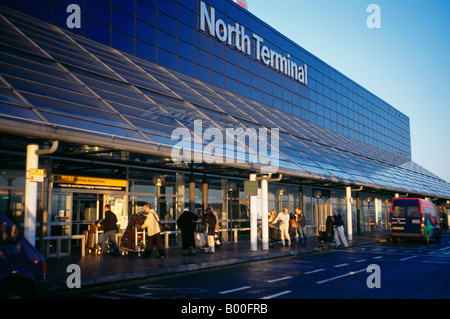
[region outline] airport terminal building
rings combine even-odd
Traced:
[[[249,234],[251,197],[260,198],[259,183],[254,196],[247,182],[254,173],[258,181],[268,179],[266,202],[260,200],[254,210],[263,221],[268,210],[301,208],[307,217],[309,234],[314,235],[324,227],[326,217],[336,208],[346,219],[349,233],[386,229],[391,199],[396,196],[429,198],[436,206],[440,216],[450,208],[450,184],[412,161],[409,118],[405,115],[283,35],[231,0],[131,0],[35,0],[2,0],[0,7],[0,194],[0,210],[24,226],[26,236],[46,249],[46,255],[68,254],[81,243],[69,237],[81,234],[103,214],[103,205],[110,204],[118,217],[122,231],[126,227],[128,216],[141,211],[143,203],[150,202],[157,210],[166,234],[166,246],[177,246],[180,242],[176,221],[185,207],[200,213],[209,205],[218,213],[222,239],[228,242]]]

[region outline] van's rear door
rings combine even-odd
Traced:
[[[422,216],[420,212],[420,201],[418,200],[406,200],[406,206],[405,204],[406,210],[406,222],[405,231],[408,233],[414,234],[419,237],[420,233],[421,229],[420,230],[421,224]]]
[[[400,200],[394,199],[392,205],[391,221],[392,225],[392,233],[398,234],[402,234],[405,232],[406,220],[406,211],[405,200]]]

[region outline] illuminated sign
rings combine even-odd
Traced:
[[[308,68],[306,64],[301,65],[292,61],[290,54],[283,55],[265,45],[264,39],[258,35],[254,33],[250,36],[246,33],[245,27],[236,22],[233,24],[226,24],[222,19],[216,19],[215,12],[215,8],[211,7],[209,11],[204,1],[200,1],[200,30],[208,33],[222,42],[230,46],[234,47],[242,53],[248,55],[279,72],[304,85],[308,85]],[[255,44],[255,54],[252,54],[252,48],[251,41],[253,40]]]
[[[81,176],[61,175],[53,175],[53,186],[57,188],[85,189],[97,190],[120,191],[126,191],[127,185],[127,180],[111,179],[107,178],[85,177]]]

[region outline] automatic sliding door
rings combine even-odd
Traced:
[[[88,230],[89,225],[94,223],[98,219],[102,216],[103,206],[103,194],[81,193],[73,193],[72,214],[72,234],[83,234],[83,231]]]

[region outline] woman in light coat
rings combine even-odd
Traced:
[[[283,209],[283,211],[276,216],[275,220],[271,223],[275,225],[278,221],[280,224],[281,237],[282,245],[285,246],[285,238],[288,242],[288,246],[292,245],[291,244],[291,241],[289,233],[289,224],[290,216],[287,209]]]

